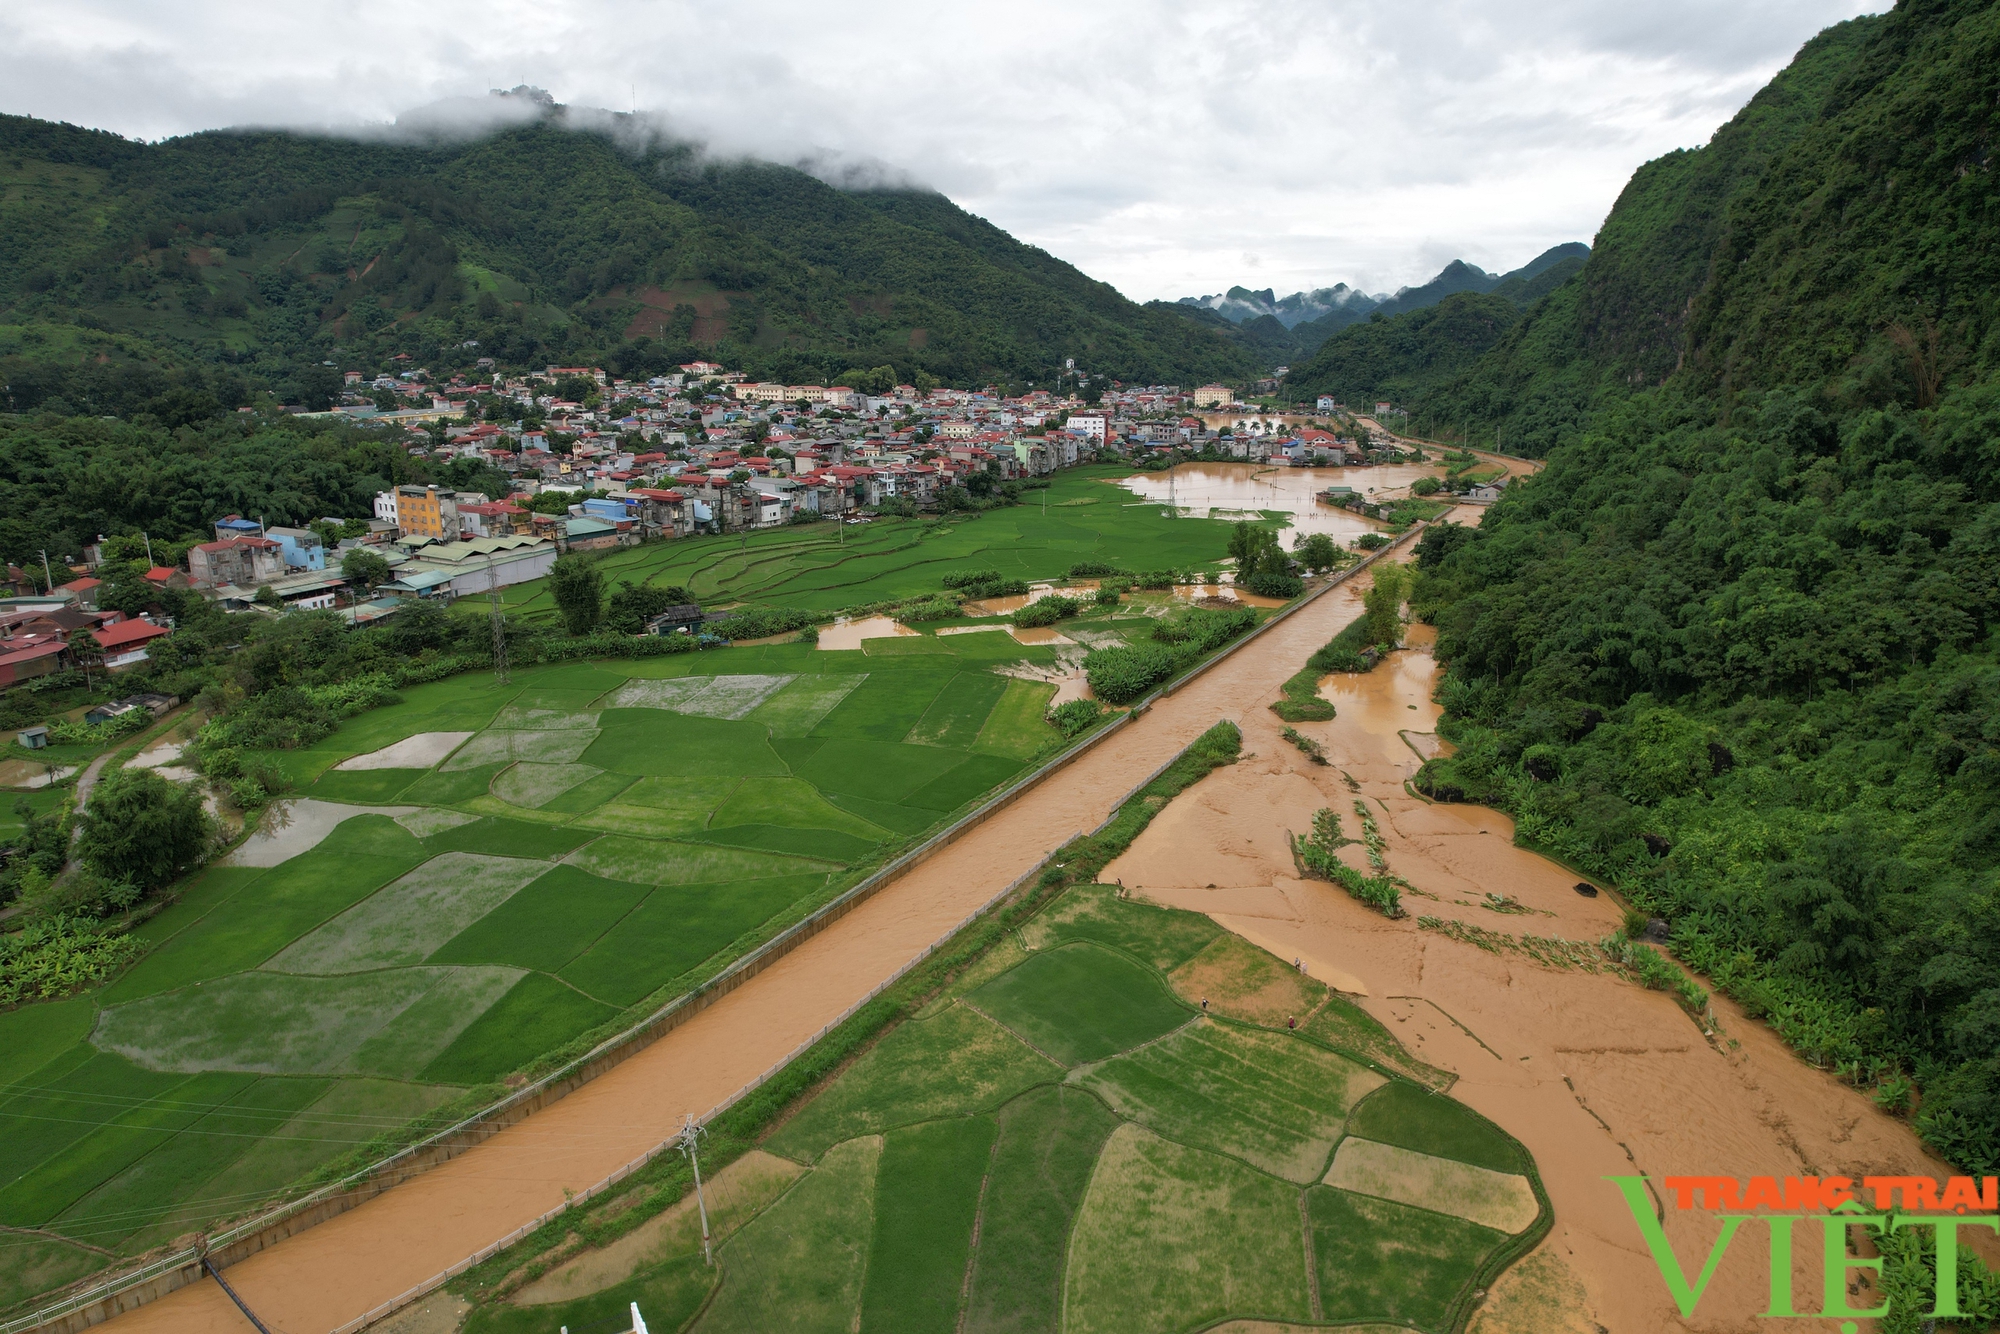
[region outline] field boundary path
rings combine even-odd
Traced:
[[[1162,687],[1136,707],[722,974],[538,1086],[396,1159],[392,1181],[376,1166],[365,1180],[219,1236],[213,1255],[245,1302],[269,1327],[292,1334],[361,1328],[425,1294],[560,1211],[581,1192],[604,1189],[649,1160],[673,1134],[683,1114],[725,1107],[754,1088],[984,910],[1037,871],[1056,848],[1108,820],[1125,798],[1217,720],[1265,706],[1305,659],[1359,612],[1358,576],[1417,536],[1421,525],[1294,604],[1215,657]],[[0,1328],[66,1334],[112,1321],[119,1331],[240,1331],[244,1317],[217,1285],[203,1282],[202,1257],[191,1250],[39,1316]]]

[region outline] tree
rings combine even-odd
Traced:
[[[1337,546],[1329,535],[1322,533],[1315,533],[1301,539],[1295,550],[1295,554],[1300,563],[1310,570],[1317,572],[1329,570],[1341,563],[1342,556]]]
[[[71,653],[85,673],[87,687],[91,668],[102,666],[106,652],[100,642],[88,629],[79,629],[69,638],[68,645]]]
[[[127,882],[146,893],[162,888],[199,864],[206,855],[215,827],[204,809],[202,795],[193,785],[175,784],[151,770],[111,768],[90,794],[88,803],[79,816],[78,854],[85,866],[107,880]]]
[[[348,553],[342,560],[341,573],[346,580],[370,590],[391,577],[391,569],[386,559],[379,554],[371,551],[356,549]]]
[[[567,631],[573,635],[587,634],[599,624],[604,610],[603,576],[594,563],[580,553],[569,553],[559,558],[550,569],[550,588]]]

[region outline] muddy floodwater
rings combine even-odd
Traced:
[[[916,635],[920,632],[902,624],[889,616],[879,615],[859,618],[839,618],[833,624],[822,627],[819,634],[818,647],[822,649],[858,650],[865,639]]]
[[[1320,691],[1339,711],[1334,721],[1295,725],[1325,746],[1330,765],[1315,766],[1279,736],[1280,721],[1244,699],[1245,758],[1175,800],[1105,875],[1141,897],[1200,912],[1354,996],[1419,1058],[1459,1075],[1451,1094],[1500,1124],[1533,1152],[1556,1212],[1554,1229],[1527,1267],[1500,1279],[1472,1334],[1555,1331],[1769,1331],[1766,1230],[1746,1227],[1728,1249],[1692,1320],[1681,1320],[1616,1189],[1602,1178],[1614,1175],[1950,1175],[1902,1123],[1876,1110],[1865,1096],[1802,1062],[1770,1032],[1721,999],[1710,1031],[1666,997],[1613,975],[1545,968],[1515,953],[1492,953],[1417,927],[1417,915],[1452,918],[1490,931],[1596,941],[1618,928],[1622,910],[1612,896],[1579,897],[1576,873],[1513,845],[1511,821],[1481,806],[1427,804],[1404,785],[1437,743],[1431,632],[1413,626],[1409,646],[1367,674],[1330,676]],[[1361,837],[1355,802],[1366,803],[1386,840],[1386,864],[1420,892],[1404,896],[1409,918],[1390,922],[1326,882],[1299,879],[1287,837],[1309,831],[1317,808],[1340,811],[1347,836]],[[1669,1195],[1665,1228],[1690,1276],[1697,1274],[1719,1227],[1710,1215],[1674,1210]],[[1819,1309],[1818,1224],[1800,1225],[1796,1285],[1800,1311]],[[1512,898],[1525,912],[1493,912],[1485,895]],[[1362,846],[1341,852],[1359,870],[1369,869]],[[1531,1284],[1533,1322],[1516,1324]]]
[[[1324,805],[1350,813],[1357,798],[1377,811],[1391,868],[1437,898],[1412,898],[1412,909],[1500,930],[1592,940],[1617,924],[1616,904],[1573,894],[1574,875],[1515,847],[1505,818],[1475,807],[1426,805],[1402,787],[1435,720],[1428,653],[1419,646],[1345,688],[1334,722],[1298,726],[1326,744],[1335,764],[1316,768],[1285,742],[1267,705],[1310,654],[1359,614],[1365,573],[1316,599],[1192,680],[746,982],[595,1080],[432,1170],[229,1267],[230,1284],[275,1329],[332,1329],[434,1277],[665,1141],[686,1113],[703,1114],[762,1075],[1072,837],[1103,822],[1125,797],[1221,717],[1243,726],[1246,756],[1171,802],[1108,875],[1161,900],[1197,909],[1357,995],[1417,1056],[1460,1075],[1453,1094],[1503,1125],[1533,1151],[1555,1206],[1555,1230],[1533,1258],[1495,1284],[1494,1310],[1520,1295],[1525,1275],[1547,1294],[1521,1331],[1766,1330],[1764,1249],[1743,1238],[1725,1255],[1693,1324],[1681,1321],[1604,1174],[1944,1174],[1904,1126],[1796,1057],[1724,1002],[1713,1040],[1666,998],[1610,976],[1552,971],[1376,916],[1326,884],[1297,879],[1285,842]],[[216,1284],[201,1282],[107,1322],[106,1330],[196,1334],[242,1329],[242,1318]],[[1667,1232],[1694,1273],[1714,1233],[1707,1217],[1667,1212]],[[1497,915],[1476,906],[1487,890],[1514,896],[1531,914]],[[1816,1255],[1817,1240],[1800,1237],[1801,1265]],[[1802,1278],[1801,1310],[1818,1308]]]
[[[1247,463],[1185,463],[1165,472],[1136,475],[1118,480],[1116,484],[1148,502],[1165,503],[1170,497],[1179,511],[1192,517],[1233,520],[1259,517],[1267,511],[1290,515],[1290,529],[1299,533],[1327,533],[1344,547],[1364,533],[1381,531],[1382,525],[1318,500],[1316,494],[1330,487],[1346,487],[1371,500],[1404,497],[1413,483],[1421,477],[1442,477],[1443,467],[1415,464],[1351,467],[1298,468]]]

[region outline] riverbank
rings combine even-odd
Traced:
[[[1435,672],[1427,627],[1412,626],[1411,644],[1368,675],[1331,677],[1321,691],[1339,710],[1334,721],[1296,725],[1324,747],[1329,764],[1317,767],[1278,734],[1283,724],[1267,711],[1244,712],[1244,761],[1212,776],[1165,812],[1105,874],[1143,897],[1198,911],[1354,995],[1421,1059],[1459,1075],[1452,1094],[1499,1124],[1531,1149],[1556,1211],[1556,1227],[1532,1261],[1502,1279],[1473,1329],[1751,1331],[1769,1300],[1766,1240],[1749,1232],[1727,1251],[1692,1320],[1681,1320],[1617,1190],[1602,1178],[1618,1175],[1949,1175],[1904,1123],[1877,1110],[1864,1095],[1800,1061],[1774,1034],[1719,999],[1710,1031],[1667,997],[1610,973],[1548,967],[1503,946],[1497,953],[1418,925],[1420,915],[1487,932],[1595,941],[1617,929],[1623,911],[1610,895],[1578,896],[1576,873],[1514,845],[1511,820],[1484,807],[1428,804],[1405,788],[1435,734]],[[1364,802],[1379,827],[1388,866],[1419,892],[1404,896],[1409,918],[1391,922],[1327,883],[1298,878],[1287,836],[1308,831],[1316,808],[1340,811],[1349,837],[1361,835],[1355,803]],[[1668,1201],[1666,1231],[1689,1273],[1698,1272],[1718,1229],[1711,1214],[1674,1210]],[[1797,1289],[1809,1309],[1818,1283],[1817,1246],[1801,1242]],[[1534,1325],[1506,1324],[1511,1292],[1534,1285]],[[1519,910],[1494,911],[1486,895],[1510,898]],[[1352,866],[1367,869],[1362,847],[1342,850]]]

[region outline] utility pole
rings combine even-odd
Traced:
[[[151,551],[149,535],[142,531],[142,539],[145,544],[149,568],[154,567],[153,555]]]
[[[493,648],[495,680],[497,684],[507,684],[509,680],[505,623],[497,578],[497,569],[493,554],[489,551],[487,565],[489,584],[489,603]]]
[[[45,578],[45,591],[52,592],[54,586],[47,553],[45,549],[40,552],[44,566]]]
[[[703,1240],[705,1264],[713,1266],[709,1227],[698,1163],[698,1139],[705,1132],[705,1128],[698,1124],[690,1113],[685,1116],[683,1125],[677,1136],[680,1149],[688,1158],[692,1166]]]

